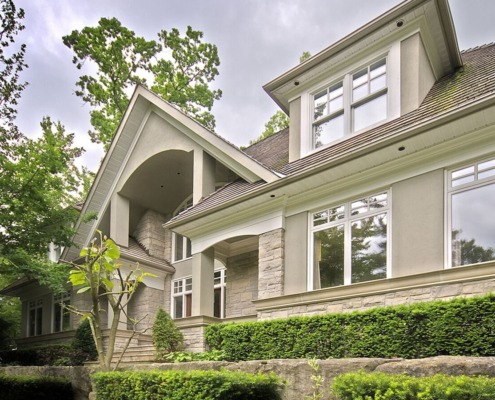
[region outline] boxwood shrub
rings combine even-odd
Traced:
[[[28,376],[13,376],[0,374],[0,398],[3,400],[51,400],[56,398],[61,399],[73,399],[73,393],[71,384],[67,379],[52,377]]]
[[[481,297],[466,298],[381,308],[376,308],[361,312],[330,314],[307,317],[296,317],[280,320],[210,325],[206,329],[206,339],[212,350],[224,350],[226,358],[234,361],[282,358],[321,358],[379,357],[386,358],[399,357],[411,359],[442,355],[475,356],[495,356],[495,294]]]
[[[361,371],[356,373],[349,373],[335,378],[332,387],[332,391],[341,400],[407,400],[414,399],[437,400],[462,400],[495,399],[495,379],[482,376],[474,377],[438,375],[420,378],[403,375],[390,375],[382,373],[372,373],[368,374]]]
[[[257,375],[237,372],[199,371],[172,371],[108,372],[102,372],[92,375],[93,388],[96,392],[98,400],[190,400],[196,399],[209,400],[217,399],[228,400],[233,399],[240,400],[259,399],[257,400],[281,399],[278,390],[280,382],[275,376]]]

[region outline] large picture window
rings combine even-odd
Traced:
[[[343,137],[348,134],[359,131],[387,118],[387,60],[383,58],[361,69],[354,74],[350,74],[322,90],[316,92],[313,98],[312,148],[317,149]]]
[[[495,158],[462,167],[449,172],[449,259],[449,264],[453,267],[495,260]]]
[[[311,214],[311,248],[312,258],[310,275],[310,289],[318,289],[368,281],[387,277],[388,252],[389,192],[383,192],[378,194],[361,198],[319,211]]]
[[[180,318],[190,317],[192,310],[192,277],[187,277],[173,281],[173,315],[175,319]]]

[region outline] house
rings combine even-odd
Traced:
[[[249,321],[358,310],[373,307],[485,294],[495,287],[495,45],[485,45],[460,53],[447,0],[407,0],[264,86],[267,93],[290,117],[290,127],[242,151],[213,133],[143,87],[137,87],[81,212],[94,212],[99,218],[90,222],[78,221],[75,242],[81,248],[93,238],[96,229],[109,233],[122,250],[122,265],[138,263],[157,276],[148,277],[128,311],[131,316],[149,315],[148,325],[159,306],[170,312],[185,336],[189,350],[204,350],[204,327],[217,322]],[[60,311],[60,302],[84,304],[85,298],[72,292],[58,299],[34,282],[23,282],[3,290],[23,300],[23,344],[67,338],[75,322]],[[62,257],[71,261],[80,253],[76,246],[64,250]]]

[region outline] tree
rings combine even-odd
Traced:
[[[153,76],[151,86],[152,90],[196,119],[210,129],[214,129],[215,121],[210,112],[214,101],[221,97],[221,90],[211,91],[208,86],[218,73],[219,60],[216,46],[201,41],[203,34],[188,27],[185,37],[181,37],[178,30],[173,28],[171,32],[163,30],[158,34],[161,43],[138,36],[132,31],[125,27],[115,18],[101,18],[97,27],[86,27],[80,31],[75,31],[63,38],[63,43],[74,51],[73,62],[79,70],[87,60],[96,64],[98,70],[95,76],[83,75],[76,84],[79,88],[75,93],[94,108],[91,112],[91,123],[94,129],[90,134],[92,141],[103,145],[108,148],[129,101],[126,89],[137,84],[149,84],[149,76]],[[171,58],[163,58],[161,51],[171,52]]]
[[[19,32],[24,29],[24,25],[20,22],[24,17],[24,9],[17,10],[16,6],[12,0],[0,0],[0,18],[1,22],[0,31],[0,143],[4,151],[0,156],[5,156],[6,145],[12,140],[16,140],[21,136],[14,122],[16,115],[16,106],[23,90],[26,87],[27,83],[20,82],[20,74],[27,66],[24,61],[26,45],[22,44],[16,48],[15,45],[15,38]]]
[[[177,327],[167,312],[160,308],[157,313],[153,326],[152,331],[153,342],[156,350],[156,360],[164,360],[166,355],[172,352],[178,351],[183,348],[183,336],[181,332]]]
[[[137,321],[127,314],[126,307],[132,299],[144,277],[153,275],[143,272],[138,266],[134,269],[124,272],[117,261],[120,257],[120,249],[112,240],[105,237],[98,231],[99,237],[91,242],[89,246],[82,249],[80,255],[84,260],[82,264],[69,263],[72,267],[70,274],[70,281],[74,287],[79,287],[78,294],[87,293],[91,300],[91,310],[79,310],[73,306],[67,306],[70,311],[82,317],[83,322],[88,319],[97,351],[100,368],[105,371],[111,370],[111,366],[119,323],[122,317],[133,326],[132,333],[125,345],[120,358],[114,367],[116,370],[124,353],[137,332],[136,327],[146,316]],[[104,311],[103,305],[106,301],[114,316],[109,320],[108,341],[105,348],[103,344],[103,327],[100,314]]]
[[[271,116],[269,120],[265,125],[265,129],[260,136],[256,139],[250,142],[251,145],[260,141],[288,127],[290,121],[287,115],[283,111],[278,110],[275,114]]]
[[[84,149],[73,146],[74,135],[65,133],[64,127],[59,123],[54,123],[47,117],[41,122],[42,136],[35,140],[24,138],[15,144],[10,144],[8,154],[0,157],[0,275],[13,277],[26,276],[34,278],[56,290],[63,290],[63,285],[68,273],[61,268],[54,268],[46,258],[47,247],[50,242],[63,246],[69,246],[73,233],[72,225],[79,213],[72,207],[79,199],[78,192],[82,173],[74,163]]]

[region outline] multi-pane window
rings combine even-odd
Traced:
[[[173,314],[174,318],[182,318],[191,316],[192,308],[192,277],[187,277],[173,281]]]
[[[28,336],[33,336],[42,335],[43,306],[43,299],[38,299],[29,301],[28,328]]]
[[[352,75],[348,75],[341,80],[316,93],[313,98],[312,148],[316,149],[341,138],[346,135],[363,129],[387,118],[387,68],[386,59],[384,58],[363,68]]]
[[[312,261],[309,273],[310,281],[310,289],[318,289],[368,281],[387,277],[388,224],[389,214],[389,199],[388,192],[384,192],[365,197],[341,204],[311,214],[311,231]]]
[[[173,236],[174,262],[183,260],[192,256],[191,251],[191,243],[190,239],[186,237],[176,233],[174,233]]]
[[[54,295],[53,302],[53,332],[61,332],[70,329],[70,313],[66,307],[66,306],[70,305],[70,292]]]
[[[458,266],[495,260],[495,226],[493,222],[495,214],[495,158],[468,165],[449,172],[449,222],[450,266],[454,267]]]
[[[218,318],[225,318],[226,294],[226,269],[222,269],[214,272],[214,316]]]

